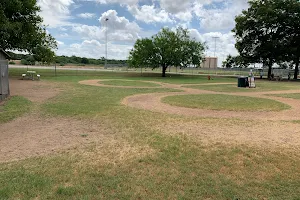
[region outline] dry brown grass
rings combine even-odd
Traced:
[[[206,118],[168,114],[155,112],[123,106],[120,102],[126,96],[144,92],[157,92],[163,90],[114,89],[73,84],[62,86],[65,92],[56,97],[34,103],[36,107],[35,111],[29,114],[30,120],[22,117],[5,125],[7,139],[1,146],[9,144],[9,136],[13,137],[11,142],[19,144],[15,151],[30,149],[35,153],[34,148],[46,148],[57,145],[53,153],[40,154],[36,157],[0,165],[0,195],[6,199],[23,199],[172,199],[295,199],[299,193],[300,161],[298,157],[299,151],[299,124],[291,122],[280,121]],[[31,132],[30,126],[34,123],[39,131]],[[45,101],[43,109],[39,114],[40,103]],[[15,127],[15,133],[7,131]],[[26,127],[20,135],[22,126]]]

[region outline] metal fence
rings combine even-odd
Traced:
[[[80,75],[91,76],[100,74],[104,72],[116,72],[131,73],[135,73],[143,75],[151,73],[161,73],[163,69],[159,68],[151,69],[153,68],[129,68],[128,66],[116,65],[109,65],[105,68],[102,66],[35,66],[13,65],[9,65],[11,76],[17,76],[27,71],[35,71],[43,76],[43,75],[52,76],[73,76]],[[191,67],[189,68],[169,67],[166,72],[171,74],[194,75],[205,75],[228,76],[246,76],[250,73],[250,69],[246,68],[218,68],[214,69],[204,68],[195,68]],[[289,73],[292,75],[294,72],[294,70],[284,69],[273,69],[272,72],[275,76],[280,76],[283,78],[287,78]],[[260,76],[262,74],[266,78],[268,71],[267,69],[252,69],[253,74],[256,76]]]

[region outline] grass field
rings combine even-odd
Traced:
[[[157,84],[148,82],[136,81],[120,80],[106,80],[104,81],[103,81],[98,82],[105,85],[122,86],[130,86],[147,87],[158,87],[161,85]]]
[[[237,85],[227,84],[229,85],[202,85],[196,86],[198,85],[189,86],[185,86],[191,88],[207,90],[219,92],[251,92],[266,91],[270,91],[287,90],[300,89],[300,88],[299,84],[295,84],[287,82],[277,82],[261,81],[257,81],[256,84],[256,88],[238,88]]]
[[[270,96],[275,96],[287,98],[298,99],[300,99],[300,93],[296,93],[292,94],[273,94]]]
[[[26,99],[23,97],[17,96],[13,96],[15,97],[11,97],[9,101],[5,104],[2,106],[0,106],[0,124],[3,123],[7,122],[16,118],[30,111],[31,102]]]
[[[186,107],[191,108],[196,108],[212,110],[219,110],[240,111],[278,111],[290,108],[288,105],[283,104],[283,103],[268,99],[257,98],[253,97],[237,96],[232,95],[214,94],[202,94],[200,95],[190,95],[170,96],[163,99],[163,102],[176,106]]]
[[[277,129],[288,128],[282,132],[289,132],[289,137],[295,134],[286,130],[297,130],[300,125],[294,122],[284,121],[273,122],[237,119],[223,119],[192,117],[186,117],[164,113],[158,113],[124,106],[120,103],[126,96],[148,93],[174,92],[179,90],[163,88],[140,89],[134,88],[111,88],[81,85],[77,81],[89,79],[120,79],[116,84],[123,84],[127,80],[137,80],[133,85],[141,87],[144,83],[139,80],[152,80],[177,84],[200,83],[235,82],[235,79],[223,78],[216,78],[212,81],[208,81],[206,77],[174,76],[164,79],[150,74],[146,77],[141,77],[136,74],[101,72],[87,76],[83,74],[76,76],[48,76],[46,71],[41,71],[42,77],[41,81],[50,85],[55,84],[60,88],[61,92],[56,96],[40,103],[31,102],[21,97],[12,98],[3,105],[4,112],[0,111],[0,122],[13,123],[8,121],[18,116],[30,105],[35,107],[35,115],[46,121],[53,118],[63,119],[78,120],[84,120],[92,126],[100,126],[94,130],[100,136],[93,139],[90,128],[76,133],[79,138],[90,141],[82,145],[52,153],[4,163],[0,163],[0,199],[185,199],[298,199],[300,192],[300,169],[299,146],[288,146],[287,143],[273,143],[284,136],[273,137],[268,135],[273,131],[267,131],[266,127]],[[41,134],[51,134],[46,127],[40,127],[33,123],[32,128],[40,129]],[[10,71],[10,76],[19,76],[19,71],[14,69]],[[284,83],[282,88],[293,88],[299,86],[294,84],[288,85]],[[268,104],[268,109],[274,109],[272,102],[262,102],[264,106]],[[270,82],[262,82],[257,84],[267,85],[268,90],[272,90]],[[61,127],[56,124],[48,124],[63,130],[69,126]],[[214,86],[216,90],[223,90],[225,85]],[[214,134],[222,136],[222,139],[209,137]],[[235,99],[237,106],[244,99]],[[240,135],[244,142],[234,139]],[[249,142],[255,140],[263,142],[257,144]],[[220,100],[233,100],[223,96]],[[181,96],[185,101],[189,101],[188,97]],[[275,109],[282,109],[281,104]],[[265,90],[259,87],[254,90]],[[12,117],[4,119],[7,115]],[[202,86],[206,88],[212,86]]]
[[[118,72],[110,72],[89,70],[87,71],[77,70],[79,71],[73,70],[57,70],[57,76],[55,76],[55,71],[52,69],[37,69],[37,73],[41,74],[42,79],[62,81],[63,80],[75,80],[73,81],[88,79],[123,79],[130,80],[157,81],[166,83],[183,84],[190,84],[207,83],[230,82],[236,82],[236,78],[228,78],[212,77],[212,80],[207,80],[207,76],[195,76],[190,75],[185,76],[178,74],[167,74],[167,77],[163,78],[160,73],[154,73],[146,72],[142,74],[138,73]],[[10,77],[20,77],[21,79],[21,74],[25,72],[27,69],[13,68],[10,71]]]

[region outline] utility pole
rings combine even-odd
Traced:
[[[106,30],[105,29],[106,33],[106,50],[105,54],[106,52],[105,64],[104,68],[106,69],[107,67],[107,62],[108,48],[107,49],[108,43],[107,45],[108,41],[108,30],[107,21],[110,19],[106,18],[105,20]]]

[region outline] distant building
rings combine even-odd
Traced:
[[[4,100],[5,98],[9,96],[9,88],[8,71],[8,61],[7,59],[11,58],[10,57],[4,50],[0,49],[0,101]]]
[[[216,57],[205,57],[205,59],[201,65],[200,64],[201,68],[209,68],[216,69],[218,64],[218,58]]]

